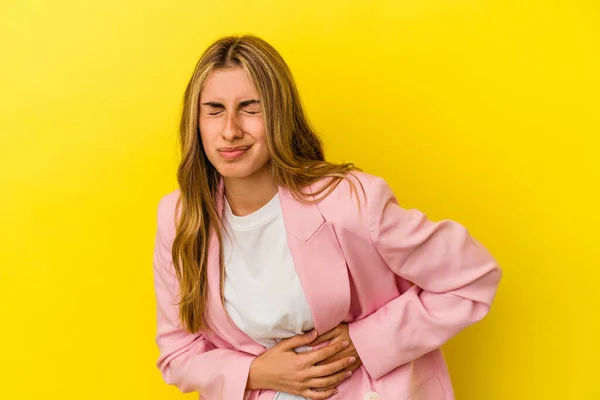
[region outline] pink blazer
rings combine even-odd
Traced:
[[[349,183],[343,182],[326,198],[316,204],[304,204],[294,199],[288,190],[280,188],[280,199],[290,250],[318,332],[324,333],[342,322],[348,323],[350,336],[364,365],[338,387],[339,393],[331,399],[358,400],[453,400],[454,396],[449,374],[440,347],[464,328],[480,320],[488,313],[502,274],[495,260],[481,244],[471,237],[464,227],[450,220],[433,223],[420,211],[401,208],[390,188],[383,179],[363,173],[354,173],[362,203],[359,209],[356,196],[351,197]],[[235,327],[221,304],[219,290],[219,247],[214,234],[210,247],[208,268],[209,304],[212,332],[185,333],[179,322],[177,301],[178,285],[172,263],[171,248],[175,233],[175,205],[180,191],[175,191],[161,198],[158,208],[158,225],[154,257],[154,275],[157,309],[157,343],[160,353],[157,365],[167,383],[177,386],[184,393],[198,391],[202,400],[272,400],[275,393],[270,390],[245,390],[251,361],[266,350]],[[361,193],[360,184],[364,187],[365,195]]]

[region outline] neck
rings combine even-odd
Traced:
[[[243,178],[224,178],[224,182],[225,196],[229,204],[234,215],[239,216],[244,216],[256,211],[265,205],[274,197],[278,190],[278,188],[271,175],[269,168],[266,167],[250,176]]]

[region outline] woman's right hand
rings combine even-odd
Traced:
[[[337,342],[318,349],[300,353],[296,353],[294,349],[312,343],[317,336],[314,330],[307,334],[299,335],[281,341],[254,360],[251,365],[247,386],[248,389],[269,389],[296,395],[315,400],[327,399],[337,392],[337,385],[350,376],[345,369],[355,361],[352,356],[323,365],[315,365],[339,352],[348,346],[348,342]],[[321,389],[331,387],[325,391]]]

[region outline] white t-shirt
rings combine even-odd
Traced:
[[[299,280],[290,252],[278,194],[276,194],[265,206],[246,216],[234,216],[226,199],[223,216],[225,230],[222,235],[225,272],[224,293],[226,310],[232,320],[241,331],[263,346],[270,348],[280,340],[311,330],[314,326],[311,312]],[[275,400],[297,400],[305,398],[285,393],[277,393]],[[295,351],[305,351],[308,349],[304,346]]]

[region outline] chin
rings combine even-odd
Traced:
[[[232,165],[220,165],[217,169],[220,175],[225,178],[236,178],[240,179],[242,178],[246,178],[252,175],[254,171],[250,168],[242,166]]]

